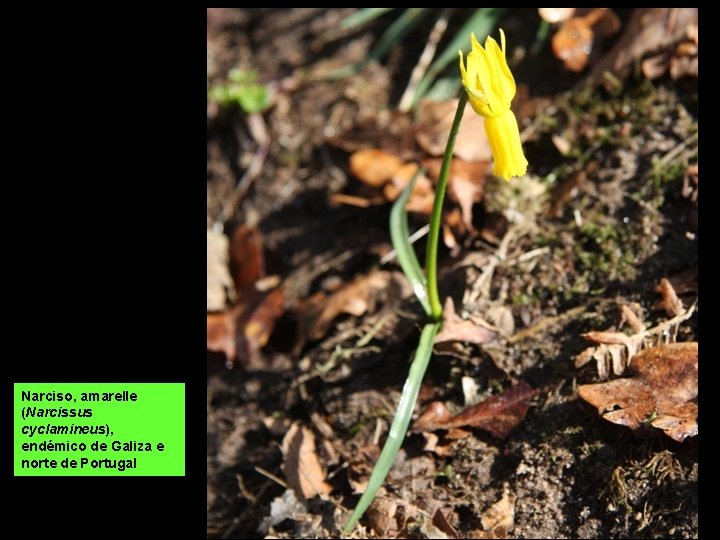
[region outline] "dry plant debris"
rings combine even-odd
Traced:
[[[697,37],[698,15],[698,8],[639,8],[634,11],[625,26],[621,36],[610,51],[595,65],[589,77],[591,82],[605,86],[609,90],[617,89],[617,83],[626,79],[632,71],[635,62],[664,50],[669,47],[675,47],[693,36]],[[654,76],[658,70],[648,65],[644,70],[647,75]]]
[[[358,317],[373,309],[379,291],[386,289],[393,278],[392,272],[373,270],[368,275],[360,276],[350,283],[344,285],[329,296],[320,291],[301,303],[298,311],[301,315],[299,337],[300,341],[318,339],[324,336],[334,319],[342,314],[349,314]]]
[[[552,37],[552,48],[556,57],[564,62],[566,68],[575,72],[582,72],[587,66],[598,37],[608,37],[616,33],[620,27],[620,21],[612,10],[605,8],[596,8],[583,15],[565,19],[557,33]]]
[[[296,422],[291,425],[282,442],[282,452],[284,459],[284,470],[288,484],[294,491],[299,501],[303,501],[318,496],[325,498],[331,493],[332,487],[325,481],[326,475],[321,465],[316,451],[315,438],[313,433],[310,429]]]
[[[210,312],[222,311],[226,308],[228,299],[234,296],[233,282],[228,269],[228,254],[229,240],[224,234],[208,229],[207,232],[207,311]]]
[[[495,437],[499,439],[506,439],[509,435],[523,420],[528,410],[530,400],[538,393],[524,381],[520,381],[506,390],[503,394],[491,397],[454,415],[450,413],[442,402],[431,402],[412,426],[414,431],[430,431],[438,429],[450,429],[466,427],[475,427],[488,431]]]
[[[438,334],[435,339],[436,344],[452,341],[458,341],[472,343],[479,345],[491,342],[497,339],[499,332],[487,322],[479,321],[466,320],[457,315],[454,306],[452,298],[448,297],[445,303],[443,314],[443,325],[442,329]]]
[[[674,315],[671,319],[662,322],[647,330],[640,319],[629,306],[623,305],[621,309],[621,323],[626,321],[635,333],[630,335],[614,330],[585,332],[582,336],[598,345],[589,347],[575,357],[575,366],[580,368],[594,359],[596,363],[600,380],[606,380],[611,372],[617,376],[622,375],[630,359],[639,351],[646,347],[657,344],[662,339],[674,339],[680,324],[690,318],[695,310],[695,303],[688,309],[684,308],[669,280],[662,278],[656,290],[662,295],[657,307],[664,310],[670,315]]]
[[[689,342],[660,345],[640,352],[631,359],[628,370],[632,376],[601,383],[580,386],[578,392],[581,398],[593,405],[606,420],[640,431],[650,426],[662,430],[666,435],[679,442],[698,434],[697,415],[698,377],[698,342]]]
[[[366,189],[359,194],[336,193],[330,196],[331,202],[365,208],[370,206],[394,201],[416,172],[420,162],[429,172],[419,175],[407,205],[408,211],[430,215],[434,198],[434,183],[438,177],[447,140],[458,100],[454,99],[440,102],[424,100],[419,103],[415,121],[406,120],[407,132],[413,135],[417,144],[409,157],[407,146],[403,146],[404,154],[399,153],[394,144],[378,147],[378,140],[386,141],[387,137],[371,137],[374,132],[398,128],[378,119],[376,123],[368,126],[366,120],[349,131],[351,140],[355,141],[365,125],[368,134],[360,139],[374,142],[373,146],[355,142],[349,143],[346,135],[331,138],[331,143],[344,149],[353,151],[349,158],[349,169],[353,176],[370,189]],[[462,124],[457,137],[448,182],[448,196],[459,207],[461,219],[457,219],[456,208],[449,208],[444,215],[444,230],[443,238],[447,246],[455,251],[458,245],[457,238],[474,232],[472,207],[482,201],[492,155],[485,133],[482,118],[474,114],[468,114]]]
[[[234,291],[235,303],[229,308],[226,303],[214,306],[222,311],[207,314],[207,350],[224,353],[228,362],[238,361],[247,366],[259,365],[258,353],[266,344],[274,329],[277,319],[284,314],[285,295],[283,290],[272,277],[266,277],[261,233],[256,227],[240,226],[234,230],[231,241],[223,235],[213,241],[212,267],[214,276],[224,276],[224,280],[230,280],[230,290]],[[208,247],[208,311],[210,311],[211,279],[211,254],[209,240]],[[214,301],[218,303],[218,279],[213,279]]]

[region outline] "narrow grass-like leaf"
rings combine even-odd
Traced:
[[[373,20],[378,17],[396,8],[364,8],[359,10],[343,20],[341,23],[341,28],[348,29],[355,28]]]
[[[423,328],[417,350],[402,392],[401,398],[385,444],[371,474],[367,487],[354,510],[352,515],[342,531],[344,535],[353,528],[368,508],[385,479],[401,446],[407,432],[422,381],[431,357],[434,340],[443,323],[427,323]]]
[[[404,189],[393,205],[390,216],[390,231],[392,243],[397,255],[398,261],[405,275],[409,280],[418,299],[429,316],[431,314],[427,291],[427,282],[413,247],[409,240],[409,231],[406,205],[418,177],[425,169],[419,169]]]
[[[467,39],[469,34],[473,31],[481,43],[492,30],[505,10],[505,8],[480,8],[471,16],[453,38],[444,50],[435,60],[428,70],[428,71],[418,85],[413,101],[414,105],[425,94],[432,83],[444,68],[452,61],[457,61],[458,54],[457,51],[461,49],[467,52]]]
[[[407,8],[398,18],[383,34],[371,50],[363,61],[351,66],[347,66],[336,70],[331,73],[330,77],[336,79],[340,79],[354,74],[362,69],[368,64],[373,61],[381,59],[390,49],[398,44],[404,37],[408,33],[429,13],[430,8]]]

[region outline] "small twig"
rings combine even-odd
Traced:
[[[407,87],[401,98],[398,108],[400,112],[406,112],[410,110],[412,106],[417,88],[420,82],[427,71],[435,54],[437,46],[443,36],[448,24],[448,20],[454,8],[445,8],[436,22],[428,38],[424,49],[417,64],[413,70]]]
[[[429,224],[426,224],[411,235],[410,234],[409,240],[410,244],[414,244],[418,240],[424,237],[428,233],[429,229]],[[397,253],[395,248],[381,258],[379,262],[383,265],[393,260],[397,257]]]
[[[649,336],[661,334],[668,330],[674,326],[678,325],[691,317],[695,310],[697,305],[697,298],[690,307],[684,312],[652,328],[633,335],[631,339],[641,340]]]
[[[491,255],[488,263],[480,276],[471,289],[468,289],[463,299],[463,305],[468,305],[475,304],[480,296],[486,296],[489,294],[490,284],[496,268],[500,263],[504,262],[507,256],[507,251],[511,241],[515,233],[514,227],[510,227],[501,242],[498,248],[493,255]]]
[[[539,256],[544,255],[550,252],[550,247],[541,247],[529,251],[517,256],[512,257],[507,259],[504,264],[509,266],[529,260]]]
[[[693,133],[667,153],[655,164],[658,166],[663,166],[669,163],[689,146],[692,142],[696,141],[698,137],[698,133]]]
[[[376,321],[368,332],[356,342],[356,347],[361,348],[366,346],[385,325],[391,318],[395,315],[393,311],[388,313],[384,314]]]
[[[252,183],[260,174],[268,153],[270,144],[270,139],[264,119],[261,113],[252,113],[247,116],[247,126],[253,139],[258,146],[249,166],[232,193],[228,198],[218,218],[218,222],[224,223],[234,215],[240,202],[241,202]]]
[[[289,489],[287,483],[277,476],[273,474],[259,466],[254,466],[254,470],[262,475],[275,482],[284,488]]]

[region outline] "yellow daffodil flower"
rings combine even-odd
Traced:
[[[472,51],[467,54],[467,68],[464,63],[463,52],[459,51],[462,81],[473,109],[485,118],[485,130],[494,158],[493,174],[507,180],[514,176],[523,176],[526,172],[528,163],[523,153],[516,117],[510,108],[510,104],[516,93],[515,81],[505,59],[505,33],[500,28],[501,48],[492,37],[487,37],[484,48],[477,40],[474,34],[471,34]]]

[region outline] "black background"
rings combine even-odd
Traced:
[[[205,255],[206,9],[107,9],[49,10],[38,7],[13,16],[13,55],[5,65],[8,121],[4,126],[11,139],[5,149],[5,308],[2,404],[2,479],[4,528],[40,537],[109,537],[152,534],[190,538],[206,537],[205,269]],[[186,477],[13,477],[13,382],[81,382],[186,382]]]

